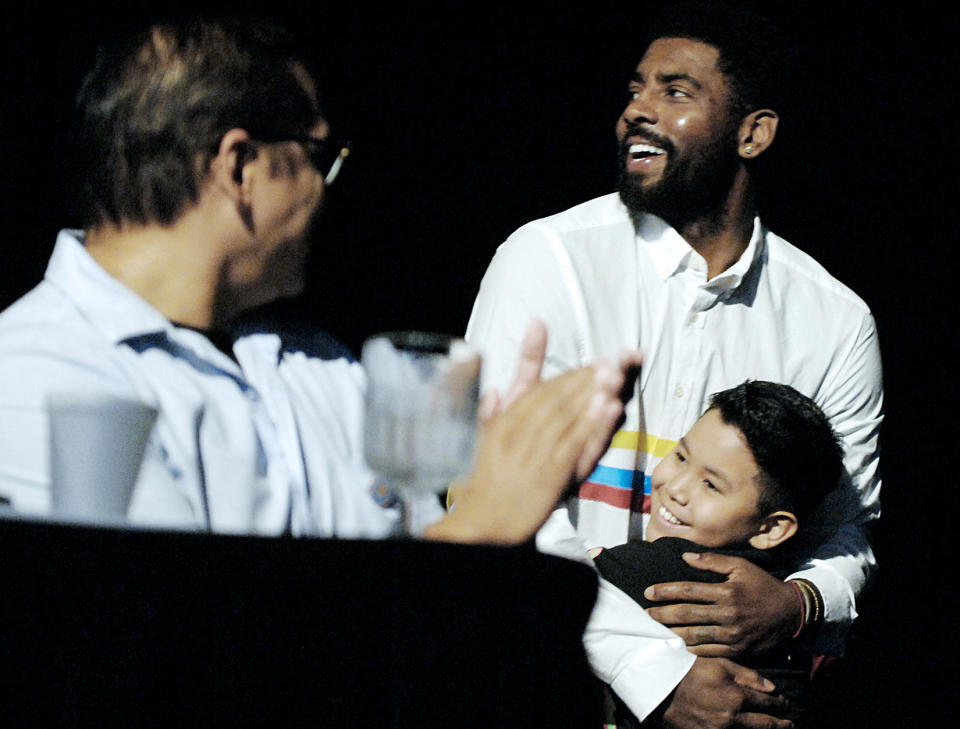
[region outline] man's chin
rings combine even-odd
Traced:
[[[655,189],[649,186],[645,186],[638,180],[631,178],[621,179],[619,186],[619,197],[631,214],[637,215],[650,212],[655,213],[651,208],[651,204],[656,198]]]

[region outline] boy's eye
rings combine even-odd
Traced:
[[[678,451],[674,451],[675,455],[678,461],[682,463],[686,461],[686,459],[683,454]]]
[[[707,488],[713,491],[719,492],[719,490],[716,485],[712,482],[708,480],[704,480],[704,484],[708,487]]]

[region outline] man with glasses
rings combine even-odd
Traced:
[[[90,393],[149,403],[159,412],[132,499],[128,517],[136,523],[238,533],[376,537],[394,533],[398,515],[377,494],[361,453],[363,374],[340,345],[320,333],[258,325],[240,318],[251,309],[302,290],[311,224],[349,149],[333,140],[319,107],[314,84],[292,42],[278,29],[258,23],[196,21],[155,26],[99,56],[78,97],[84,231],[61,231],[43,282],[0,316],[0,496],[17,511],[43,514],[50,505],[46,399],[53,392]],[[622,372],[600,368],[535,387],[543,340],[534,343],[526,394],[492,418],[484,429],[472,483],[455,512],[427,528],[427,537],[450,540],[509,542],[526,540],[547,516],[562,489],[602,447],[621,411]]]

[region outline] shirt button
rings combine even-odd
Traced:
[[[699,316],[698,312],[691,312],[688,317],[688,321],[691,325],[692,324],[696,323],[699,317]]]
[[[684,394],[684,389],[681,385],[677,385],[674,392],[676,398],[682,398]]]

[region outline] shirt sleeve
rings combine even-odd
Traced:
[[[865,314],[848,350],[840,355],[831,380],[825,383],[818,401],[842,440],[845,452],[844,461],[848,477],[827,498],[819,510],[807,522],[814,531],[814,544],[820,544],[806,564],[790,577],[803,577],[815,583],[824,600],[824,621],[812,647],[820,654],[842,655],[845,636],[856,616],[856,599],[877,569],[868,534],[869,524],[880,516],[879,433],[883,415],[882,371],[876,329],[872,317]]]
[[[693,665],[696,657],[687,651],[681,638],[653,619],[626,593],[598,576],[598,596],[584,633],[584,646],[591,666],[596,675],[610,686],[637,717],[643,720],[664,701]],[[572,526],[565,507],[555,511],[537,534],[536,547],[542,552],[589,564],[595,567]]]
[[[642,721],[669,696],[693,665],[696,657],[687,651],[682,639],[654,620],[631,598],[622,591],[601,578],[597,599],[584,635],[584,645],[592,668],[598,677],[605,681],[638,718]]]
[[[512,380],[524,332],[531,321],[537,319],[545,324],[547,331],[547,353],[543,375],[548,378],[583,364],[583,333],[586,328],[585,308],[579,289],[572,280],[573,268],[567,253],[557,237],[532,223],[518,230],[498,249],[482,281],[466,332],[466,339],[480,348],[483,356],[482,388],[505,390]]]

